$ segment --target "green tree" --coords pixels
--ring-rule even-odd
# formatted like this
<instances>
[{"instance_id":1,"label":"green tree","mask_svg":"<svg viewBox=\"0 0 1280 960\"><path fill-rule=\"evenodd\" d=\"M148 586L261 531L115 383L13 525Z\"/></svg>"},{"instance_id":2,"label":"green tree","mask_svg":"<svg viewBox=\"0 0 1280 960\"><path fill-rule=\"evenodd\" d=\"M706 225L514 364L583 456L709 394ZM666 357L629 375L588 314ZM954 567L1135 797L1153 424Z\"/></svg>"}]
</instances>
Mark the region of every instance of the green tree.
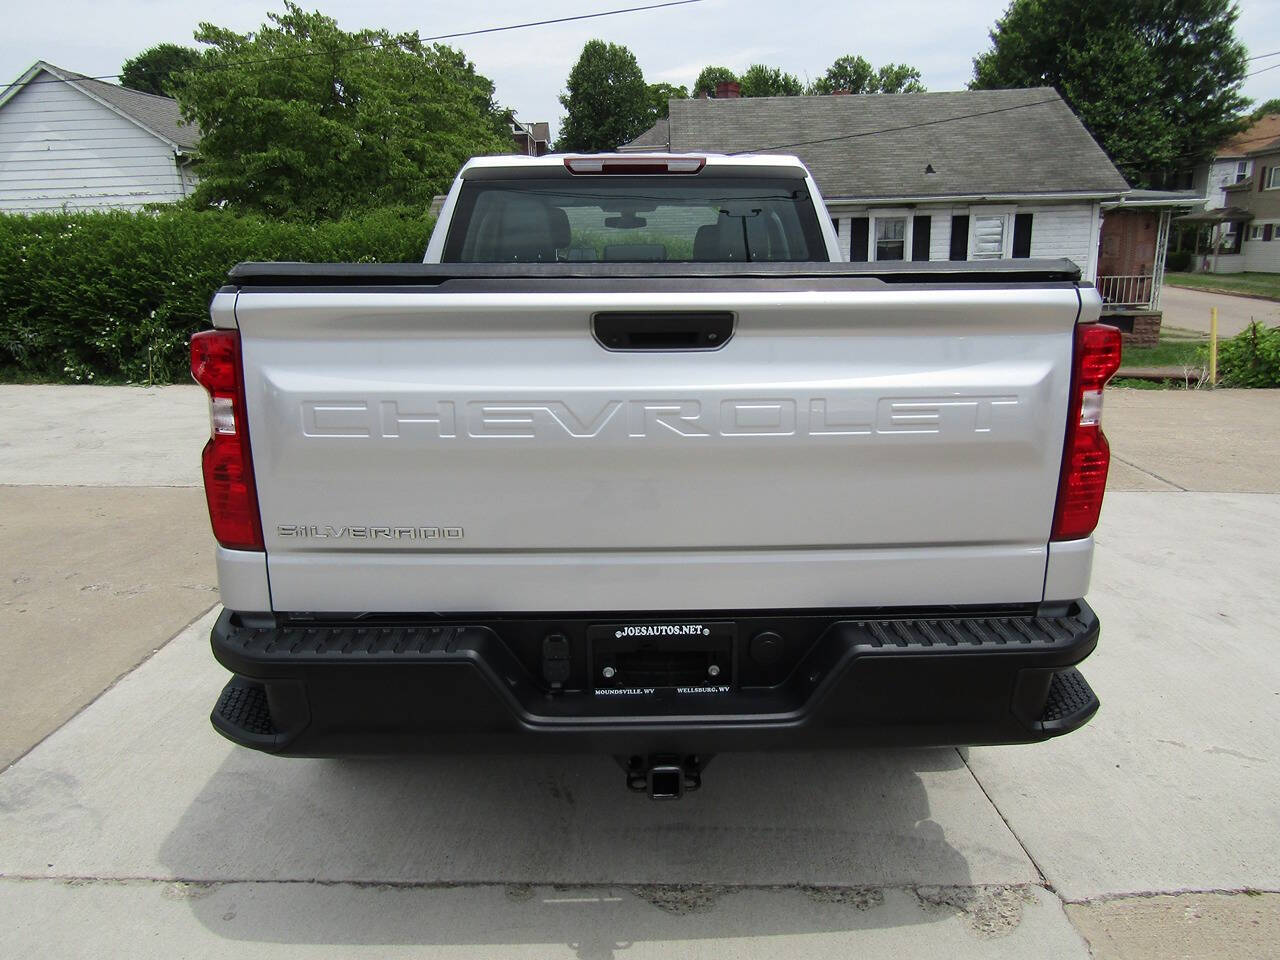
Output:
<instances>
[{"instance_id":1,"label":"green tree","mask_svg":"<svg viewBox=\"0 0 1280 960\"><path fill-rule=\"evenodd\" d=\"M557 150L574 152L611 151L632 139L651 125L650 94L634 54L624 46L593 39L586 43L566 82L566 91L558 98L568 114L562 122Z\"/></svg>"},{"instance_id":2,"label":"green tree","mask_svg":"<svg viewBox=\"0 0 1280 960\"><path fill-rule=\"evenodd\" d=\"M294 219L338 218L375 207L403 205L423 210L449 183L460 165L472 155L510 151L511 143L502 113L493 103L493 87L460 52L444 46L424 44L416 34L391 34L384 30L341 31L333 19L288 3L283 14L268 14L269 22L253 33L241 34L203 22L195 38L208 46L199 69L189 72L178 93L185 118L200 125L202 137L199 149L200 179L192 203Z\"/></svg>"},{"instance_id":3,"label":"green tree","mask_svg":"<svg viewBox=\"0 0 1280 960\"><path fill-rule=\"evenodd\" d=\"M798 78L779 69L760 64L752 64L743 74L740 80L741 87L740 96L747 97L798 96L804 92L803 87Z\"/></svg>"},{"instance_id":4,"label":"green tree","mask_svg":"<svg viewBox=\"0 0 1280 960\"><path fill-rule=\"evenodd\" d=\"M648 102L649 118L650 123L667 118L669 114L669 100L674 99L687 99L688 93L684 86L676 86L666 83L648 84L646 93Z\"/></svg>"},{"instance_id":5,"label":"green tree","mask_svg":"<svg viewBox=\"0 0 1280 960\"><path fill-rule=\"evenodd\" d=\"M1207 158L1216 146L1241 127L1241 113L1248 101L1239 93L1246 71L1246 51L1233 31L1239 11L1231 0L1126 0L1014 0L990 33L992 48L974 59L973 89L1055 86L1131 182L1143 186L1159 182L1165 172Z\"/></svg>"},{"instance_id":6,"label":"green tree","mask_svg":"<svg viewBox=\"0 0 1280 960\"><path fill-rule=\"evenodd\" d=\"M876 77L877 93L917 93L926 91L919 70L906 64L898 63L889 63L881 66L877 72Z\"/></svg>"},{"instance_id":7,"label":"green tree","mask_svg":"<svg viewBox=\"0 0 1280 960\"><path fill-rule=\"evenodd\" d=\"M704 93L709 97L714 97L717 85L726 82L738 82L739 78L733 71L726 67L720 66L708 66L703 69L698 76L689 95L693 97L697 97Z\"/></svg>"},{"instance_id":8,"label":"green tree","mask_svg":"<svg viewBox=\"0 0 1280 960\"><path fill-rule=\"evenodd\" d=\"M1255 121L1266 115L1273 114L1280 114L1280 98L1271 98L1256 107L1250 115L1250 120Z\"/></svg>"},{"instance_id":9,"label":"green tree","mask_svg":"<svg viewBox=\"0 0 1280 960\"><path fill-rule=\"evenodd\" d=\"M837 59L826 71L824 75L812 83L808 92L814 94L834 94L842 91L854 94L924 92L920 71L905 64L887 64L876 70L869 61L859 55L846 55Z\"/></svg>"},{"instance_id":10,"label":"green tree","mask_svg":"<svg viewBox=\"0 0 1280 960\"><path fill-rule=\"evenodd\" d=\"M122 86L147 93L174 97L182 73L195 68L201 61L201 54L195 49L169 43L163 43L144 51L123 64L120 80Z\"/></svg>"}]
</instances>

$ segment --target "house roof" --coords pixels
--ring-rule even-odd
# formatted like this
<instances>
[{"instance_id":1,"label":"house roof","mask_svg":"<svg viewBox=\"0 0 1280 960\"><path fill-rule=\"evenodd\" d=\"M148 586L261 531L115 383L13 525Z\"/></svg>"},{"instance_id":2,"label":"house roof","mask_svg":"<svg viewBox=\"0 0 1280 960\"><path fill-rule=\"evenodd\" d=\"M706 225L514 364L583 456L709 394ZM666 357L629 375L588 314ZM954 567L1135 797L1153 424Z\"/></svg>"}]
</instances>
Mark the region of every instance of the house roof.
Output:
<instances>
[{"instance_id":1,"label":"house roof","mask_svg":"<svg viewBox=\"0 0 1280 960\"><path fill-rule=\"evenodd\" d=\"M1203 206L1207 199L1194 190L1184 190L1180 191L1149 189L1132 189L1117 200L1102 203L1103 210L1120 210L1128 208L1179 208Z\"/></svg>"},{"instance_id":2,"label":"house roof","mask_svg":"<svg viewBox=\"0 0 1280 960\"><path fill-rule=\"evenodd\" d=\"M1280 140L1280 113L1269 113L1260 118L1249 127L1231 138L1219 147L1215 153L1215 159L1243 158L1253 153L1267 150L1275 146L1275 141Z\"/></svg>"},{"instance_id":3,"label":"house roof","mask_svg":"<svg viewBox=\"0 0 1280 960\"><path fill-rule=\"evenodd\" d=\"M658 119L655 124L625 145L625 150L656 149L668 149L670 134L670 126L668 118Z\"/></svg>"},{"instance_id":4,"label":"house roof","mask_svg":"<svg viewBox=\"0 0 1280 960\"><path fill-rule=\"evenodd\" d=\"M1051 88L931 93L671 100L667 136L672 152L794 152L809 167L827 199L883 200L1064 194L1113 197L1129 190L1127 183L1060 96ZM661 121L630 143L627 148L663 145Z\"/></svg>"},{"instance_id":5,"label":"house roof","mask_svg":"<svg viewBox=\"0 0 1280 960\"><path fill-rule=\"evenodd\" d=\"M189 151L197 146L200 138L197 126L183 122L178 104L172 98L140 92L57 67L44 61L38 61L0 96L0 106L42 72L46 72L105 105L136 125L181 151Z\"/></svg>"},{"instance_id":6,"label":"house roof","mask_svg":"<svg viewBox=\"0 0 1280 960\"><path fill-rule=\"evenodd\" d=\"M1222 207L1174 217L1173 220L1185 223L1214 223L1247 221L1253 219L1255 214L1251 211L1238 207Z\"/></svg>"},{"instance_id":7,"label":"house roof","mask_svg":"<svg viewBox=\"0 0 1280 960\"><path fill-rule=\"evenodd\" d=\"M1249 150L1248 155L1252 157L1264 154L1273 153L1280 151L1280 136L1268 142L1264 143Z\"/></svg>"}]
</instances>

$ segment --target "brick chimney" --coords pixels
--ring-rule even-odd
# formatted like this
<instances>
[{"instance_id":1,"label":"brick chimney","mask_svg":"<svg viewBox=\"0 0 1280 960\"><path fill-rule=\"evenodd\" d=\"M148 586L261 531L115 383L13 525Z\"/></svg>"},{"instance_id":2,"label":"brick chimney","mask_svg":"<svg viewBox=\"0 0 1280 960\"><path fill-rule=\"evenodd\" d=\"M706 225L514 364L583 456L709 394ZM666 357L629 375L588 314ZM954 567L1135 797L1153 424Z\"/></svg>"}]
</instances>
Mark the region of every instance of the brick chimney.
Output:
<instances>
[{"instance_id":1,"label":"brick chimney","mask_svg":"<svg viewBox=\"0 0 1280 960\"><path fill-rule=\"evenodd\" d=\"M721 99L740 98L740 83L732 81L721 81L716 84L715 93L715 98Z\"/></svg>"}]
</instances>

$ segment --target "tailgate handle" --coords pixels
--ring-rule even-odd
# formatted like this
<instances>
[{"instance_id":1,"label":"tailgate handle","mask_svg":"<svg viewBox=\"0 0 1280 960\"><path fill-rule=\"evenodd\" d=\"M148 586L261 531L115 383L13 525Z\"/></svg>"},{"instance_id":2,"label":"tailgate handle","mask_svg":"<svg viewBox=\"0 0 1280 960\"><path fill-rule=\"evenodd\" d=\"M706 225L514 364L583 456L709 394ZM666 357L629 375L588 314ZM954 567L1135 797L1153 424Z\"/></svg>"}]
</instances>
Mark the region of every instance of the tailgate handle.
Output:
<instances>
[{"instance_id":1,"label":"tailgate handle","mask_svg":"<svg viewBox=\"0 0 1280 960\"><path fill-rule=\"evenodd\" d=\"M697 311L654 311L650 312L615 312L595 314L592 319L593 333L598 342L607 349L617 351L655 350L660 351L685 350L717 350L732 337L734 326L734 315L729 312Z\"/></svg>"}]
</instances>

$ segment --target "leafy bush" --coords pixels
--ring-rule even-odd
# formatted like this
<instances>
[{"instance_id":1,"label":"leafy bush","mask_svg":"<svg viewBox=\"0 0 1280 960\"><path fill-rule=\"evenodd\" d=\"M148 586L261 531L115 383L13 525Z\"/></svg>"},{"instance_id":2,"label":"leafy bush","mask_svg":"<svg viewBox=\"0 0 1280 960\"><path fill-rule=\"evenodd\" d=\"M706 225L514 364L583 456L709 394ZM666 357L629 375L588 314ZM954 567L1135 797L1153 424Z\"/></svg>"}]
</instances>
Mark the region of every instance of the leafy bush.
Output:
<instances>
[{"instance_id":1,"label":"leafy bush","mask_svg":"<svg viewBox=\"0 0 1280 960\"><path fill-rule=\"evenodd\" d=\"M1267 327L1255 321L1238 335L1219 344L1218 369L1220 383L1231 386L1260 388L1280 387L1280 327Z\"/></svg>"},{"instance_id":2,"label":"leafy bush","mask_svg":"<svg viewBox=\"0 0 1280 960\"><path fill-rule=\"evenodd\" d=\"M1193 256L1193 252L1188 250L1168 251L1166 258L1166 270L1174 272L1182 272L1187 271L1191 267Z\"/></svg>"},{"instance_id":3,"label":"leafy bush","mask_svg":"<svg viewBox=\"0 0 1280 960\"><path fill-rule=\"evenodd\" d=\"M10 378L71 382L174 382L187 378L187 343L192 333L208 326L208 303L233 264L248 260L404 262L420 260L433 224L416 211L389 208L352 219L310 224L284 223L214 211L174 209L158 213L128 212L20 215L0 215L0 367Z\"/></svg>"}]
</instances>

